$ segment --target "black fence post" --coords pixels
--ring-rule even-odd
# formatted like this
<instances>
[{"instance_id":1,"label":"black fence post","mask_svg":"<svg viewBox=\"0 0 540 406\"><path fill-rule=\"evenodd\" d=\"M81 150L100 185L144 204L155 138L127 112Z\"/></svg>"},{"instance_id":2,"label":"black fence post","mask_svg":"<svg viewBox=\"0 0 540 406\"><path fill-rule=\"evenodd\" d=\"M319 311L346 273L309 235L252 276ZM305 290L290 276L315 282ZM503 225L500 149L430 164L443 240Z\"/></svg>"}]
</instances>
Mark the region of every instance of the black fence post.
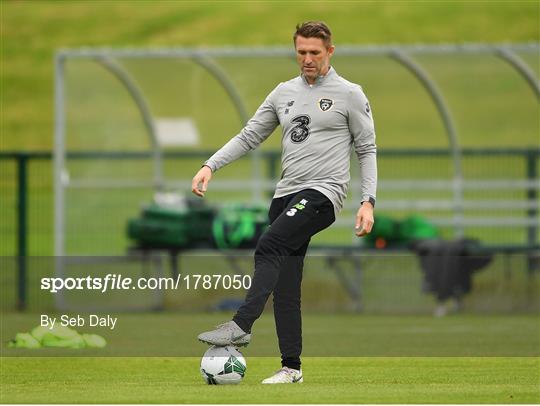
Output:
<instances>
[{"instance_id":1,"label":"black fence post","mask_svg":"<svg viewBox=\"0 0 540 406\"><path fill-rule=\"evenodd\" d=\"M17 245L18 267L17 302L17 310L24 310L26 307L26 282L27 238L27 198L28 190L27 179L28 181L27 172L28 156L24 153L16 155L18 173L17 192L17 206L18 210L17 217Z\"/></svg>"},{"instance_id":2,"label":"black fence post","mask_svg":"<svg viewBox=\"0 0 540 406\"><path fill-rule=\"evenodd\" d=\"M538 192L533 186L538 177L537 168L537 163L539 154L537 150L529 150L526 156L527 158L526 164L527 168L527 179L531 184L527 191L527 198L531 205L527 211L527 216L531 223L527 230L527 242L529 246L533 246L537 244L538 228L535 221L538 219ZM534 255L527 255L527 270L531 273L538 269L539 259Z\"/></svg>"}]
</instances>

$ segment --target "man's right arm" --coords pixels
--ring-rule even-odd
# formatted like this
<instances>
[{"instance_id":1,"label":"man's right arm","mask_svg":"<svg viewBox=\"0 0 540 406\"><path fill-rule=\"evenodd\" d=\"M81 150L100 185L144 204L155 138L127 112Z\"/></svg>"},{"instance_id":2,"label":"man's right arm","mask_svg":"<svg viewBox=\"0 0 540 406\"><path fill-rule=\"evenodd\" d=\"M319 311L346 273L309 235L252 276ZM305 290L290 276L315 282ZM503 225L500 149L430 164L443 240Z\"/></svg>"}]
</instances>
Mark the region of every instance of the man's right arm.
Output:
<instances>
[{"instance_id":1,"label":"man's right arm","mask_svg":"<svg viewBox=\"0 0 540 406\"><path fill-rule=\"evenodd\" d=\"M203 197L213 173L228 164L244 155L249 151L254 149L262 143L275 129L279 124L279 120L276 109L276 95L279 84L269 95L240 133L233 138L204 163L204 165L195 176L192 181L192 192L198 196Z\"/></svg>"},{"instance_id":2,"label":"man's right arm","mask_svg":"<svg viewBox=\"0 0 540 406\"><path fill-rule=\"evenodd\" d=\"M238 135L234 137L211 157L204 163L214 172L244 155L248 152L258 147L276 128L279 124L279 121L276 110L276 94L279 87L278 85L269 95Z\"/></svg>"}]
</instances>

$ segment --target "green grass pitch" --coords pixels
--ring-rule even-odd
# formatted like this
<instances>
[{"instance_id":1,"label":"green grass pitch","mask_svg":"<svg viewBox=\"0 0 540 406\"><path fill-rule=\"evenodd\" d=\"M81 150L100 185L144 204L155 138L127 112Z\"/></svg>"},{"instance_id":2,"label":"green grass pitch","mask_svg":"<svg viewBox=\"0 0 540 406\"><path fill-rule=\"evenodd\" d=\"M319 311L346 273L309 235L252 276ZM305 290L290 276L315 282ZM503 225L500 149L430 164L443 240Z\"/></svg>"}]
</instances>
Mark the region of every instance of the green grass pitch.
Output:
<instances>
[{"instance_id":1,"label":"green grass pitch","mask_svg":"<svg viewBox=\"0 0 540 406\"><path fill-rule=\"evenodd\" d=\"M6 349L5 343L15 331L26 331L36 323L38 315L2 314L1 403L289 403L540 403L540 340L538 316L487 316L461 315L437 319L427 316L372 316L333 314L304 314L304 384L265 387L259 382L279 368L272 315L264 315L255 326L253 342L243 351L248 365L245 379L238 387L207 386L199 373L199 363L206 346L194 340L195 334L228 316L221 314L197 314L161 313L156 314L120 314L116 331L94 330L106 337L109 343L105 350L46 350L28 351Z\"/></svg>"},{"instance_id":2,"label":"green grass pitch","mask_svg":"<svg viewBox=\"0 0 540 406\"><path fill-rule=\"evenodd\" d=\"M538 358L480 358L474 357L442 358L438 357L416 358L357 358L311 357L305 359L303 364L305 383L296 385L264 386L259 382L276 369L276 360L269 358L249 358L246 377L239 386L207 386L198 373L199 358L91 358L4 358L2 364L2 403L224 403L228 404L245 403L494 403L540 403L538 384L540 363Z\"/></svg>"}]
</instances>

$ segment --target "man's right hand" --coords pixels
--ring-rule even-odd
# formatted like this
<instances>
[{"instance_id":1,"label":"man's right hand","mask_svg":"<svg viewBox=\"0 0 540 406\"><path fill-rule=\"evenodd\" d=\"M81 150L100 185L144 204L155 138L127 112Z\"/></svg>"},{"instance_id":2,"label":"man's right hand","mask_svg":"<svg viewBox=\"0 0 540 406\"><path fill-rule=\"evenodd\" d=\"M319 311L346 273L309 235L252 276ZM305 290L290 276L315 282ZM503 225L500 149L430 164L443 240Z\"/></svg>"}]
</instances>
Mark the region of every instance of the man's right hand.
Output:
<instances>
[{"instance_id":1,"label":"man's right hand","mask_svg":"<svg viewBox=\"0 0 540 406\"><path fill-rule=\"evenodd\" d=\"M204 197L204 195L207 189L208 183L212 177L212 172L209 166L205 166L200 169L194 177L192 181L192 192L196 195L200 197Z\"/></svg>"}]
</instances>

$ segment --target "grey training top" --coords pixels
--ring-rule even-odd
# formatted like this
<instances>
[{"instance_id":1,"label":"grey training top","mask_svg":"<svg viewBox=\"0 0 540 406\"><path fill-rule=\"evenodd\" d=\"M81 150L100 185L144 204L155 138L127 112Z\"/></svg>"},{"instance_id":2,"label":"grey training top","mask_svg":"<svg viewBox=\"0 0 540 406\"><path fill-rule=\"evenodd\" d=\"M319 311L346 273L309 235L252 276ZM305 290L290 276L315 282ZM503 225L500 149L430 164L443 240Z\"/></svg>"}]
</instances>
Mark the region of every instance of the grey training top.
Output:
<instances>
[{"instance_id":1,"label":"grey training top","mask_svg":"<svg viewBox=\"0 0 540 406\"><path fill-rule=\"evenodd\" d=\"M302 75L278 85L269 95L243 129L205 163L214 172L258 146L281 124L283 130L282 143L282 171L281 178L277 185L274 197L281 197L308 188L317 190L330 199L334 206L336 214L341 210L350 179L350 155L353 147L360 161L362 201L376 198L377 172L375 134L373 120L369 103L360 86L341 78L331 66L327 74L318 78L315 84L310 85Z\"/></svg>"}]
</instances>

